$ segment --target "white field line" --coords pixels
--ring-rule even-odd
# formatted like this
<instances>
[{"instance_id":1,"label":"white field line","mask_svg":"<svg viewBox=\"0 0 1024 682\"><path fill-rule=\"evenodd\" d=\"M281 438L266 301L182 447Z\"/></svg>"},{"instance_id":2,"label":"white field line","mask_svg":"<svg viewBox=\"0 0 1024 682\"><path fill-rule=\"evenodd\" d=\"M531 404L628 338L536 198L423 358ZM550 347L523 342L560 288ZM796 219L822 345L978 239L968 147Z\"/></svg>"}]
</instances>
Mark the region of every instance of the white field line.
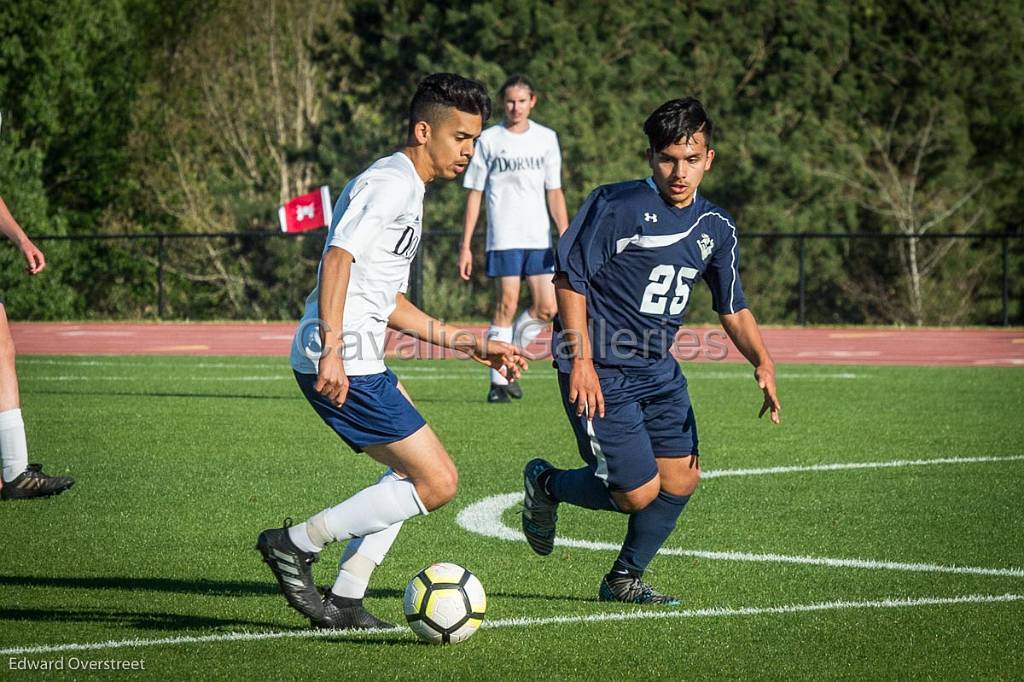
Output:
<instances>
[{"instance_id":1,"label":"white field line","mask_svg":"<svg viewBox=\"0 0 1024 682\"><path fill-rule=\"evenodd\" d=\"M481 627L488 629L645 620L693 619L792 614L860 609L881 609L1018 602L1024 600L1024 595L1007 593L999 595L980 594L949 597L895 598L859 601L834 601L762 607L716 607L700 609L648 611L644 610L532 618L514 618L485 621ZM409 630L374 629L358 631L297 630L261 632L237 632L195 636L182 636L148 639L133 639L92 642L19 646L0 649L0 655L31 655L75 651L104 650L190 644L287 639L325 639L358 640L369 636L396 635L395 639L411 639L415 637Z\"/></svg>"},{"instance_id":2,"label":"white field line","mask_svg":"<svg viewBox=\"0 0 1024 682\"><path fill-rule=\"evenodd\" d=\"M658 554L670 556L683 556L717 560L798 564L845 568L979 575L1024 578L1024 568L993 568L850 558L838 558L729 551L708 551L663 547ZM501 519L505 510L521 502L523 494L518 492L487 497L466 507L457 514L456 524L472 533L503 540L522 542L524 538L520 530L507 527ZM804 471L823 471L917 466L931 464L959 464L1024 460L1024 456L1005 456L1001 457L958 457L924 460L897 460L886 462L847 463L830 465L819 465L710 471L703 474L704 478L763 475ZM567 547L600 551L619 551L619 544L556 537L556 544Z\"/></svg>"},{"instance_id":3,"label":"white field line","mask_svg":"<svg viewBox=\"0 0 1024 682\"><path fill-rule=\"evenodd\" d=\"M968 464L993 462L1019 461L1024 460L1024 455L1009 455L1004 456L955 457L907 460L896 460L873 462L843 463L789 466L743 469L728 469L702 472L702 479L736 476L766 475L787 473L833 471L860 469L889 468L899 468L913 466L947 464Z\"/></svg>"},{"instance_id":4,"label":"white field line","mask_svg":"<svg viewBox=\"0 0 1024 682\"><path fill-rule=\"evenodd\" d=\"M283 374L277 375L257 375L224 377L208 376L174 377L170 378L164 376L140 375L125 376L99 375L86 376L62 375L40 377L28 376L21 376L22 381L54 382L81 381L112 381L123 382L140 381L166 383L170 381L179 382L183 380L197 383L208 382L242 382L295 380L292 376Z\"/></svg>"},{"instance_id":5,"label":"white field line","mask_svg":"<svg viewBox=\"0 0 1024 682\"><path fill-rule=\"evenodd\" d=\"M18 365L34 365L116 367L165 367L179 369L184 367L209 368L243 368L278 369L288 366L285 358L278 362L265 363L223 362L225 361L209 362L204 361L196 362L138 362L116 359L110 360L80 359L74 358L64 359L29 356L18 359Z\"/></svg>"},{"instance_id":6,"label":"white field line","mask_svg":"<svg viewBox=\"0 0 1024 682\"><path fill-rule=\"evenodd\" d=\"M65 366L80 367L135 367L148 368L157 367L179 369L185 368L220 369L273 369L290 372L289 360L283 357L277 362L247 362L209 361L189 362L186 357L180 362L142 362L113 359L44 358L36 355L18 359L19 365ZM426 373L435 373L441 371L439 367L429 366L401 367L401 372ZM480 370L466 373L479 373ZM479 367L475 364L472 369ZM447 367L444 371L451 371Z\"/></svg>"}]
</instances>

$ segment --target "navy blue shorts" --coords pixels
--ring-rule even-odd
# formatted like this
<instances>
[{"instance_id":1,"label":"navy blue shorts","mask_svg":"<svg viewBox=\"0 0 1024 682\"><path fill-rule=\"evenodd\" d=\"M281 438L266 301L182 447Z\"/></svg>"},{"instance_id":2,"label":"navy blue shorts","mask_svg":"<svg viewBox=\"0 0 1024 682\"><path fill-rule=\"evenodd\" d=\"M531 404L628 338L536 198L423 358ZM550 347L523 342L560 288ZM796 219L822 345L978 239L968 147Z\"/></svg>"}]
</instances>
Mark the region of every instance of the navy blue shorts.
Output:
<instances>
[{"instance_id":1,"label":"navy blue shorts","mask_svg":"<svg viewBox=\"0 0 1024 682\"><path fill-rule=\"evenodd\" d=\"M323 420L356 452L361 452L368 446L397 442L413 434L425 425L424 419L398 388L398 379L390 369L382 373L349 377L350 385L346 400L339 408L314 389L318 375L293 372L304 395Z\"/></svg>"},{"instance_id":2,"label":"navy blue shorts","mask_svg":"<svg viewBox=\"0 0 1024 682\"><path fill-rule=\"evenodd\" d=\"M491 278L509 276L515 276L522 277L550 273L554 273L554 252L550 249L514 249L486 251L486 275Z\"/></svg>"},{"instance_id":3,"label":"navy blue shorts","mask_svg":"<svg viewBox=\"0 0 1024 682\"><path fill-rule=\"evenodd\" d=\"M589 420L586 414L577 417L575 405L569 402L569 374L559 372L558 376L564 407L576 437L580 455L613 492L626 492L636 489L651 480L658 472L656 457L681 457L698 454L698 438L694 414L688 393L686 379L675 362L664 372L644 375L615 372L599 378L605 403L605 417Z\"/></svg>"}]
</instances>

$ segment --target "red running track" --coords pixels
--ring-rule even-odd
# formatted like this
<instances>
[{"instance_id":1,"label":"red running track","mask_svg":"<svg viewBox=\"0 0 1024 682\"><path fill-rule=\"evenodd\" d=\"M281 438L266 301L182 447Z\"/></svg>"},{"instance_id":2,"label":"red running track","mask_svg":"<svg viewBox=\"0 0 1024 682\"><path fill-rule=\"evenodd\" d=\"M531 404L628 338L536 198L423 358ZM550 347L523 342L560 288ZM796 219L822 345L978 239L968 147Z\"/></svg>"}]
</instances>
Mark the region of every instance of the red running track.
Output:
<instances>
[{"instance_id":1,"label":"red running track","mask_svg":"<svg viewBox=\"0 0 1024 682\"><path fill-rule=\"evenodd\" d=\"M770 350L778 363L992 366L1024 366L1024 331L985 329L812 328L764 328L763 333ZM19 354L50 354L287 356L294 323L239 323L223 324L145 323L130 324L12 323L11 328ZM675 354L683 360L739 362L744 360L719 328L693 328L680 334ZM452 357L450 353L394 333L389 340L389 354L398 357ZM547 333L531 346L532 355L542 355L547 345ZM483 327L470 327L475 333L482 333Z\"/></svg>"}]
</instances>

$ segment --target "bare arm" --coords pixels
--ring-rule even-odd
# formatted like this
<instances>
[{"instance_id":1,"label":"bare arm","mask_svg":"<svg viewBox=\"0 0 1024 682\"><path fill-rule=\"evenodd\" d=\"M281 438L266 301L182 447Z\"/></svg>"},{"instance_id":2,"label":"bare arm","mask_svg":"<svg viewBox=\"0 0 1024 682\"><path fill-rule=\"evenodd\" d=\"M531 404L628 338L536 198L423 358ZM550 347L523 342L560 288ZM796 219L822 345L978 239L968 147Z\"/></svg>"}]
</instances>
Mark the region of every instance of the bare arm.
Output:
<instances>
[{"instance_id":1,"label":"bare arm","mask_svg":"<svg viewBox=\"0 0 1024 682\"><path fill-rule=\"evenodd\" d=\"M559 237L569 228L569 222L564 194L561 188L546 190L546 196L548 209L551 216L555 223Z\"/></svg>"},{"instance_id":2,"label":"bare arm","mask_svg":"<svg viewBox=\"0 0 1024 682\"><path fill-rule=\"evenodd\" d=\"M335 247L329 247L324 255L321 265L319 279L319 294L320 338L323 351L318 366L318 377L314 389L323 395L340 407L346 399L349 385L342 360L343 344L342 338L344 307L354 259L348 251Z\"/></svg>"},{"instance_id":3,"label":"bare arm","mask_svg":"<svg viewBox=\"0 0 1024 682\"><path fill-rule=\"evenodd\" d=\"M42 271L46 265L44 254L31 240L13 217L2 198L0 198L0 232L16 244L26 261L26 269L29 274L34 275Z\"/></svg>"},{"instance_id":4,"label":"bare arm","mask_svg":"<svg viewBox=\"0 0 1024 682\"><path fill-rule=\"evenodd\" d=\"M605 409L603 395L593 362L593 356L588 327L586 297L572 288L564 274L557 274L554 279L559 317L562 326L563 342L567 344L572 360L569 388L569 400L577 405L577 415L582 415L585 409L590 416L604 417Z\"/></svg>"},{"instance_id":5,"label":"bare arm","mask_svg":"<svg viewBox=\"0 0 1024 682\"><path fill-rule=\"evenodd\" d=\"M527 362L511 344L478 337L468 330L447 324L428 315L410 302L402 293L397 296L395 309L389 317L388 326L393 329L439 346L463 352L475 361L498 370L511 379L517 379L528 367Z\"/></svg>"},{"instance_id":6,"label":"bare arm","mask_svg":"<svg viewBox=\"0 0 1024 682\"><path fill-rule=\"evenodd\" d=\"M749 309L743 309L736 313L720 315L721 324L730 338L743 355L755 367L755 378L764 395L764 401L758 415L760 417L769 410L772 423L779 423L780 404L776 392L775 364L765 345L755 318Z\"/></svg>"},{"instance_id":7,"label":"bare arm","mask_svg":"<svg viewBox=\"0 0 1024 682\"><path fill-rule=\"evenodd\" d=\"M468 281L472 273L472 252L471 247L473 235L479 218L482 195L482 190L469 190L467 198L464 226L464 233L461 245L458 265L461 278Z\"/></svg>"}]
</instances>

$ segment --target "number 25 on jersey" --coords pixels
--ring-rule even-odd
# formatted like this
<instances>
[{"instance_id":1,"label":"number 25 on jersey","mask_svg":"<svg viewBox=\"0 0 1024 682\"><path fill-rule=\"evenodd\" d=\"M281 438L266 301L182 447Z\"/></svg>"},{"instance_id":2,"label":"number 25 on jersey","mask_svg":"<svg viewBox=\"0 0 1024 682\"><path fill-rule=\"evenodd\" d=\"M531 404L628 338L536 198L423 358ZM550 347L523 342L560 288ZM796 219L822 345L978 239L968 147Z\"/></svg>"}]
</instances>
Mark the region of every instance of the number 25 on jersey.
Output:
<instances>
[{"instance_id":1,"label":"number 25 on jersey","mask_svg":"<svg viewBox=\"0 0 1024 682\"><path fill-rule=\"evenodd\" d=\"M690 286L687 280L693 280L698 274L698 269L682 266L677 270L673 265L663 264L653 268L649 276L650 283L646 286L640 307L640 312L652 315L665 315L667 305L669 314L674 316L681 314L686 307L690 293ZM675 281L674 296L670 298L667 294Z\"/></svg>"}]
</instances>

